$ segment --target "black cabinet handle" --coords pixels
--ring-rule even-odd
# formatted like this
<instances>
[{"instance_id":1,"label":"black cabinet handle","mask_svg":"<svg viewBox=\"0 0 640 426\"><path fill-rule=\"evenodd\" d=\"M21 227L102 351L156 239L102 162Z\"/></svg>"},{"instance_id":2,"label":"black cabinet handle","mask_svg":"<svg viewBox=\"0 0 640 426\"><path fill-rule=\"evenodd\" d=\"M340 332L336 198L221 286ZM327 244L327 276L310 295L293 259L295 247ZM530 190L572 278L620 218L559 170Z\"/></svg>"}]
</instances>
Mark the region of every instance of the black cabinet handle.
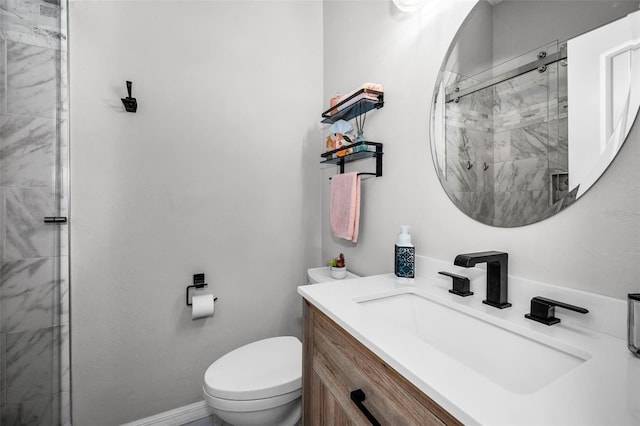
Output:
<instances>
[{"instance_id":1,"label":"black cabinet handle","mask_svg":"<svg viewBox=\"0 0 640 426\"><path fill-rule=\"evenodd\" d=\"M365 406L362 402L366 400L366 396L362 389L358 389L353 391L352 391L350 395L351 399L360 410L370 422L374 426L382 426L377 420Z\"/></svg>"},{"instance_id":2,"label":"black cabinet handle","mask_svg":"<svg viewBox=\"0 0 640 426\"><path fill-rule=\"evenodd\" d=\"M62 224L67 223L67 217L44 217L44 223L51 224Z\"/></svg>"}]
</instances>

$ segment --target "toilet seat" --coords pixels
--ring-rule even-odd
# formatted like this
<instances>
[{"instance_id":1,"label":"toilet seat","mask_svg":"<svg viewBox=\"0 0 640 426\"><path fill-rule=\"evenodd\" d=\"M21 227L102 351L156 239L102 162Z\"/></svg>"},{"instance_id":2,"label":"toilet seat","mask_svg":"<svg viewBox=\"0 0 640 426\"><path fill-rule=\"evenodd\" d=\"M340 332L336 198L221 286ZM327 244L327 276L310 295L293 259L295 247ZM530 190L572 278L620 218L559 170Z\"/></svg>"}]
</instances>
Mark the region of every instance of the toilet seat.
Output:
<instances>
[{"instance_id":1,"label":"toilet seat","mask_svg":"<svg viewBox=\"0 0 640 426\"><path fill-rule=\"evenodd\" d=\"M211 396L203 386L203 393L205 401L208 405L215 409L237 412L243 412L265 410L283 405L300 397L302 393L302 389L298 389L292 392L286 394L273 397L254 400L230 400Z\"/></svg>"},{"instance_id":2,"label":"toilet seat","mask_svg":"<svg viewBox=\"0 0 640 426\"><path fill-rule=\"evenodd\" d=\"M244 402L248 405L265 404L274 404L276 399L282 399L281 403L285 403L297 397L301 393L302 381L302 343L294 336L281 336L266 339L251 343L236 349L223 356L210 365L205 374L203 388L205 395L212 399L212 403L225 405L234 404ZM297 396L291 396L297 392Z\"/></svg>"}]
</instances>

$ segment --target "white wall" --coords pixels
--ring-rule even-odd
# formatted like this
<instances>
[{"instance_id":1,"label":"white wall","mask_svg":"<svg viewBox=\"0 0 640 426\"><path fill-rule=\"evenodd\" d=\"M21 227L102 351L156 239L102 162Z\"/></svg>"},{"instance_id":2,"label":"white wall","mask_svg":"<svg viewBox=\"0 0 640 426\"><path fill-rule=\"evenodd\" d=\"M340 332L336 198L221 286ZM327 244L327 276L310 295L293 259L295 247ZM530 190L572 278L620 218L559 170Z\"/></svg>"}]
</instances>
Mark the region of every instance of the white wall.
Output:
<instances>
[{"instance_id":1,"label":"white wall","mask_svg":"<svg viewBox=\"0 0 640 426\"><path fill-rule=\"evenodd\" d=\"M410 224L418 254L451 261L459 253L496 249L510 253L510 274L522 277L622 298L629 292L638 292L640 269L640 189L637 184L640 180L640 125L636 124L618 157L597 184L575 204L554 217L529 226L508 229L491 227L479 223L461 213L446 196L435 173L429 147L429 109L438 70L444 55L459 25L474 4L472 0L441 1L415 14L400 14L390 2L324 2L324 103L337 91L344 92L366 81L381 82L385 88L385 107L367 116L365 134L371 139L384 143L384 177L363 181L360 237L357 246L332 237L328 222L329 176L336 171L332 168L324 171L323 188L323 259L328 259L341 251L345 253L349 268L359 274L375 274L393 271L393 247L400 224ZM354 163L352 170L371 169L370 163ZM370 25L350 25L356 17ZM317 142L318 150L322 149L322 140Z\"/></svg>"},{"instance_id":2,"label":"white wall","mask_svg":"<svg viewBox=\"0 0 640 426\"><path fill-rule=\"evenodd\" d=\"M204 372L211 362L235 347L261 338L300 333L300 301L295 288L306 280L305 269L320 264L319 173L317 143L321 140L319 117L321 111L322 35L321 2L119 1L70 2L72 191L71 244L73 393L74 425L112 425L141 418L203 399L201 389ZM186 287L198 271L206 273L209 288L218 298L215 317L193 322L184 300ZM126 96L125 80L131 80L139 106L137 114L123 112L120 98Z\"/></svg>"},{"instance_id":3,"label":"white wall","mask_svg":"<svg viewBox=\"0 0 640 426\"><path fill-rule=\"evenodd\" d=\"M493 11L494 7L487 2L482 2L475 11L473 16L469 16L465 23L465 33L473 36L471 37L460 37L456 45L452 50L446 68L446 70L462 75L466 77L470 77L488 70L493 67L493 44L486 41L492 40L493 34Z\"/></svg>"}]
</instances>

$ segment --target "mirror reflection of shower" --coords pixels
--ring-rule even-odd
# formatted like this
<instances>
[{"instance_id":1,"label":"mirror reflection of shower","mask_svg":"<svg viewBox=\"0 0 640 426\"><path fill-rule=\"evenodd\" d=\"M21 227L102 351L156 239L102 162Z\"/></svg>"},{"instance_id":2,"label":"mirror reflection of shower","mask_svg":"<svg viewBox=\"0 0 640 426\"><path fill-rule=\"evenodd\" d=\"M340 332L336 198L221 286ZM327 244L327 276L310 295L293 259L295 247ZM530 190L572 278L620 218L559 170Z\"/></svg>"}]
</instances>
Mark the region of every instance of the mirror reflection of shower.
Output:
<instances>
[{"instance_id":1,"label":"mirror reflection of shower","mask_svg":"<svg viewBox=\"0 0 640 426\"><path fill-rule=\"evenodd\" d=\"M480 222L499 227L523 226L549 217L570 205L593 185L616 155L631 128L640 104L640 2L629 2L624 5L630 10L613 10L610 3L594 1L524 2L505 0L498 2L480 1L464 24L451 47L440 74L432 111L432 152L437 173L446 192L459 209ZM577 7L589 7L580 20L568 21ZM537 31L535 17L546 20L547 31ZM558 27L558 22L566 22L568 28ZM552 31L548 22L555 19L555 26ZM549 40L550 36L567 37L556 40ZM557 12L564 7L563 15Z\"/></svg>"},{"instance_id":2,"label":"mirror reflection of shower","mask_svg":"<svg viewBox=\"0 0 640 426\"><path fill-rule=\"evenodd\" d=\"M443 166L451 194L458 203L475 208L474 214L498 226L508 226L521 221L527 216L543 217L553 213L552 207L568 195L568 151L567 138L568 114L566 68L559 65L560 61L567 62L565 48L554 43L540 48L469 78L451 72L445 83L445 152Z\"/></svg>"}]
</instances>

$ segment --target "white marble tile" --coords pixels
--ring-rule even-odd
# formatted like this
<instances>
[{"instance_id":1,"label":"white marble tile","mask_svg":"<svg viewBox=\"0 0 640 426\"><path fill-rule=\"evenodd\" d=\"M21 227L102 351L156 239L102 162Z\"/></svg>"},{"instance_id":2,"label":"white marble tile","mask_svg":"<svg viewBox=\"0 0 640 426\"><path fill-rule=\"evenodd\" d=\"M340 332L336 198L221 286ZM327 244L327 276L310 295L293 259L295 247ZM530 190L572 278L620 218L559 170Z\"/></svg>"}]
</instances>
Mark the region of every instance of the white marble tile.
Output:
<instances>
[{"instance_id":1,"label":"white marble tile","mask_svg":"<svg viewBox=\"0 0 640 426\"><path fill-rule=\"evenodd\" d=\"M70 425L70 422L64 422L64 416L65 402L61 394L56 394L50 396L8 405L3 411L2 421L1 425L20 426L47 426Z\"/></svg>"},{"instance_id":2,"label":"white marble tile","mask_svg":"<svg viewBox=\"0 0 640 426\"><path fill-rule=\"evenodd\" d=\"M69 325L63 325L58 327L54 327L55 334L54 347L54 352L53 356L54 360L54 364L57 368L56 374L54 376L54 392L71 391L70 368L70 346Z\"/></svg>"},{"instance_id":3,"label":"white marble tile","mask_svg":"<svg viewBox=\"0 0 640 426\"><path fill-rule=\"evenodd\" d=\"M20 415L21 404L9 404L4 406L0 407L0 425L5 426L21 426Z\"/></svg>"},{"instance_id":4,"label":"white marble tile","mask_svg":"<svg viewBox=\"0 0 640 426\"><path fill-rule=\"evenodd\" d=\"M0 424L4 426L71 426L70 415L65 415L66 412L70 412L69 406L62 405L66 402L53 396L48 398L42 398L21 403L7 405L6 407L0 408Z\"/></svg>"},{"instance_id":5,"label":"white marble tile","mask_svg":"<svg viewBox=\"0 0 640 426\"><path fill-rule=\"evenodd\" d=\"M474 155L473 140L468 137L471 131L465 128L454 126L447 126L446 135L446 156L448 162L472 161L475 160Z\"/></svg>"},{"instance_id":6,"label":"white marble tile","mask_svg":"<svg viewBox=\"0 0 640 426\"><path fill-rule=\"evenodd\" d=\"M0 37L0 114L6 113L6 51L6 43L4 39Z\"/></svg>"},{"instance_id":7,"label":"white marble tile","mask_svg":"<svg viewBox=\"0 0 640 426\"><path fill-rule=\"evenodd\" d=\"M57 396L51 396L49 397L32 400L21 403L20 412L20 425L37 425L42 426L49 425L53 426L58 424L56 420L59 410L59 406Z\"/></svg>"},{"instance_id":8,"label":"white marble tile","mask_svg":"<svg viewBox=\"0 0 640 426\"><path fill-rule=\"evenodd\" d=\"M0 332L0 409L6 405L6 379L5 377L6 373L5 369L6 347L6 334ZM4 424L0 419L0 425ZM1 418L1 412L0 415Z\"/></svg>"},{"instance_id":9,"label":"white marble tile","mask_svg":"<svg viewBox=\"0 0 640 426\"><path fill-rule=\"evenodd\" d=\"M483 131L453 126L447 126L446 145L446 149L447 159L464 162L469 161L476 162L493 161L493 136L491 132Z\"/></svg>"},{"instance_id":10,"label":"white marble tile","mask_svg":"<svg viewBox=\"0 0 640 426\"><path fill-rule=\"evenodd\" d=\"M61 345L68 345L68 326L57 326L49 328L16 333L10 333L6 335L6 382L7 404L17 403L49 397L60 392L62 383L60 377L60 349Z\"/></svg>"},{"instance_id":11,"label":"white marble tile","mask_svg":"<svg viewBox=\"0 0 640 426\"><path fill-rule=\"evenodd\" d=\"M494 163L494 170L495 192L534 191L546 190L548 187L548 160L545 158L531 158L527 159L501 162Z\"/></svg>"},{"instance_id":12,"label":"white marble tile","mask_svg":"<svg viewBox=\"0 0 640 426\"><path fill-rule=\"evenodd\" d=\"M536 222L545 218L551 214L550 210L549 195L548 191L527 191L501 192L495 194L495 215L494 222L495 226L507 227L520 226Z\"/></svg>"},{"instance_id":13,"label":"white marble tile","mask_svg":"<svg viewBox=\"0 0 640 426\"><path fill-rule=\"evenodd\" d=\"M69 98L68 53L67 49L65 48L57 52L57 82L59 86L57 96L57 118L60 120L69 120Z\"/></svg>"},{"instance_id":14,"label":"white marble tile","mask_svg":"<svg viewBox=\"0 0 640 426\"><path fill-rule=\"evenodd\" d=\"M449 191L462 192L476 192L478 187L476 170L476 165L472 163L473 168L469 169L466 163L455 161L447 161L447 169L446 186Z\"/></svg>"},{"instance_id":15,"label":"white marble tile","mask_svg":"<svg viewBox=\"0 0 640 426\"><path fill-rule=\"evenodd\" d=\"M547 96L548 100L557 100L559 94L560 88L560 84L558 70L558 62L551 64L547 65L547 69L545 73L547 88Z\"/></svg>"},{"instance_id":16,"label":"white marble tile","mask_svg":"<svg viewBox=\"0 0 640 426\"><path fill-rule=\"evenodd\" d=\"M495 95L500 101L498 105L502 106L501 111L505 111L514 108L519 108L523 105L540 103L548 101L548 82L547 73L540 73L536 69L527 73L495 85Z\"/></svg>"},{"instance_id":17,"label":"white marble tile","mask_svg":"<svg viewBox=\"0 0 640 426\"><path fill-rule=\"evenodd\" d=\"M68 253L66 255L55 257L56 261L54 275L58 281L58 285L56 293L54 293L54 305L57 310L56 314L58 317L53 324L70 325L70 283L69 258Z\"/></svg>"},{"instance_id":18,"label":"white marble tile","mask_svg":"<svg viewBox=\"0 0 640 426\"><path fill-rule=\"evenodd\" d=\"M7 40L7 89L7 113L12 114L52 118L57 116L58 101L57 97L58 89L58 55L55 50Z\"/></svg>"},{"instance_id":19,"label":"white marble tile","mask_svg":"<svg viewBox=\"0 0 640 426\"><path fill-rule=\"evenodd\" d=\"M44 224L42 219L46 216L51 216L56 214L55 196L51 190L27 188L5 188L5 260L13 260L29 258L57 256L59 252L58 242L61 225Z\"/></svg>"},{"instance_id":20,"label":"white marble tile","mask_svg":"<svg viewBox=\"0 0 640 426\"><path fill-rule=\"evenodd\" d=\"M490 131L492 126L492 111L491 107L492 99L487 95L491 92L481 91L461 98L459 102L450 102L445 105L445 118L447 125L452 125L469 129L484 131Z\"/></svg>"},{"instance_id":21,"label":"white marble tile","mask_svg":"<svg viewBox=\"0 0 640 426\"><path fill-rule=\"evenodd\" d=\"M550 150L549 154L550 160L550 169L557 171L568 171L568 120L564 118L559 120L554 120L549 123L550 135Z\"/></svg>"},{"instance_id":22,"label":"white marble tile","mask_svg":"<svg viewBox=\"0 0 640 426\"><path fill-rule=\"evenodd\" d=\"M59 49L62 42L66 41L66 30L61 30L62 24L66 24L66 17L63 9L60 5L40 0L0 0L0 33L4 38L33 45L55 49Z\"/></svg>"},{"instance_id":23,"label":"white marble tile","mask_svg":"<svg viewBox=\"0 0 640 426\"><path fill-rule=\"evenodd\" d=\"M511 132L509 130L500 132L494 134L494 162L502 162L507 161L511 159L510 146L511 136Z\"/></svg>"},{"instance_id":24,"label":"white marble tile","mask_svg":"<svg viewBox=\"0 0 640 426\"><path fill-rule=\"evenodd\" d=\"M56 120L36 117L11 116L5 118L0 124L0 182L5 186L36 187L51 188L56 165Z\"/></svg>"},{"instance_id":25,"label":"white marble tile","mask_svg":"<svg viewBox=\"0 0 640 426\"><path fill-rule=\"evenodd\" d=\"M549 142L549 130L547 122L540 124L515 129L510 131L510 160L517 160L542 157L547 157L549 150L548 146Z\"/></svg>"},{"instance_id":26,"label":"white marble tile","mask_svg":"<svg viewBox=\"0 0 640 426\"><path fill-rule=\"evenodd\" d=\"M56 155L57 173L55 186L64 188L68 187L69 181L69 145L68 141L69 137L69 120L60 120L57 122L56 133L56 146L57 144Z\"/></svg>"},{"instance_id":27,"label":"white marble tile","mask_svg":"<svg viewBox=\"0 0 640 426\"><path fill-rule=\"evenodd\" d=\"M2 262L0 270L0 324L4 333L23 331L49 327L62 324L68 317L68 304L65 300L68 296L68 286L66 277L60 277L60 263L66 264L66 258L46 258L32 259Z\"/></svg>"},{"instance_id":28,"label":"white marble tile","mask_svg":"<svg viewBox=\"0 0 640 426\"><path fill-rule=\"evenodd\" d=\"M5 236L6 227L5 226L5 191L4 187L0 187L0 261L4 260Z\"/></svg>"},{"instance_id":29,"label":"white marble tile","mask_svg":"<svg viewBox=\"0 0 640 426\"><path fill-rule=\"evenodd\" d=\"M478 163L478 169L476 170L478 185L477 192L488 193L493 193L495 186L493 169L494 165L493 161L488 160L487 162L482 164Z\"/></svg>"},{"instance_id":30,"label":"white marble tile","mask_svg":"<svg viewBox=\"0 0 640 426\"><path fill-rule=\"evenodd\" d=\"M53 328L7 334L6 341L7 345L6 358L6 380L7 402L9 404L35 399L51 395L54 391L53 386L54 375L53 366L53 353L54 337Z\"/></svg>"},{"instance_id":31,"label":"white marble tile","mask_svg":"<svg viewBox=\"0 0 640 426\"><path fill-rule=\"evenodd\" d=\"M477 192L449 192L450 197L454 203L462 212L475 219L480 220L484 223L492 223L494 212L494 196L492 192L481 193Z\"/></svg>"}]
</instances>

